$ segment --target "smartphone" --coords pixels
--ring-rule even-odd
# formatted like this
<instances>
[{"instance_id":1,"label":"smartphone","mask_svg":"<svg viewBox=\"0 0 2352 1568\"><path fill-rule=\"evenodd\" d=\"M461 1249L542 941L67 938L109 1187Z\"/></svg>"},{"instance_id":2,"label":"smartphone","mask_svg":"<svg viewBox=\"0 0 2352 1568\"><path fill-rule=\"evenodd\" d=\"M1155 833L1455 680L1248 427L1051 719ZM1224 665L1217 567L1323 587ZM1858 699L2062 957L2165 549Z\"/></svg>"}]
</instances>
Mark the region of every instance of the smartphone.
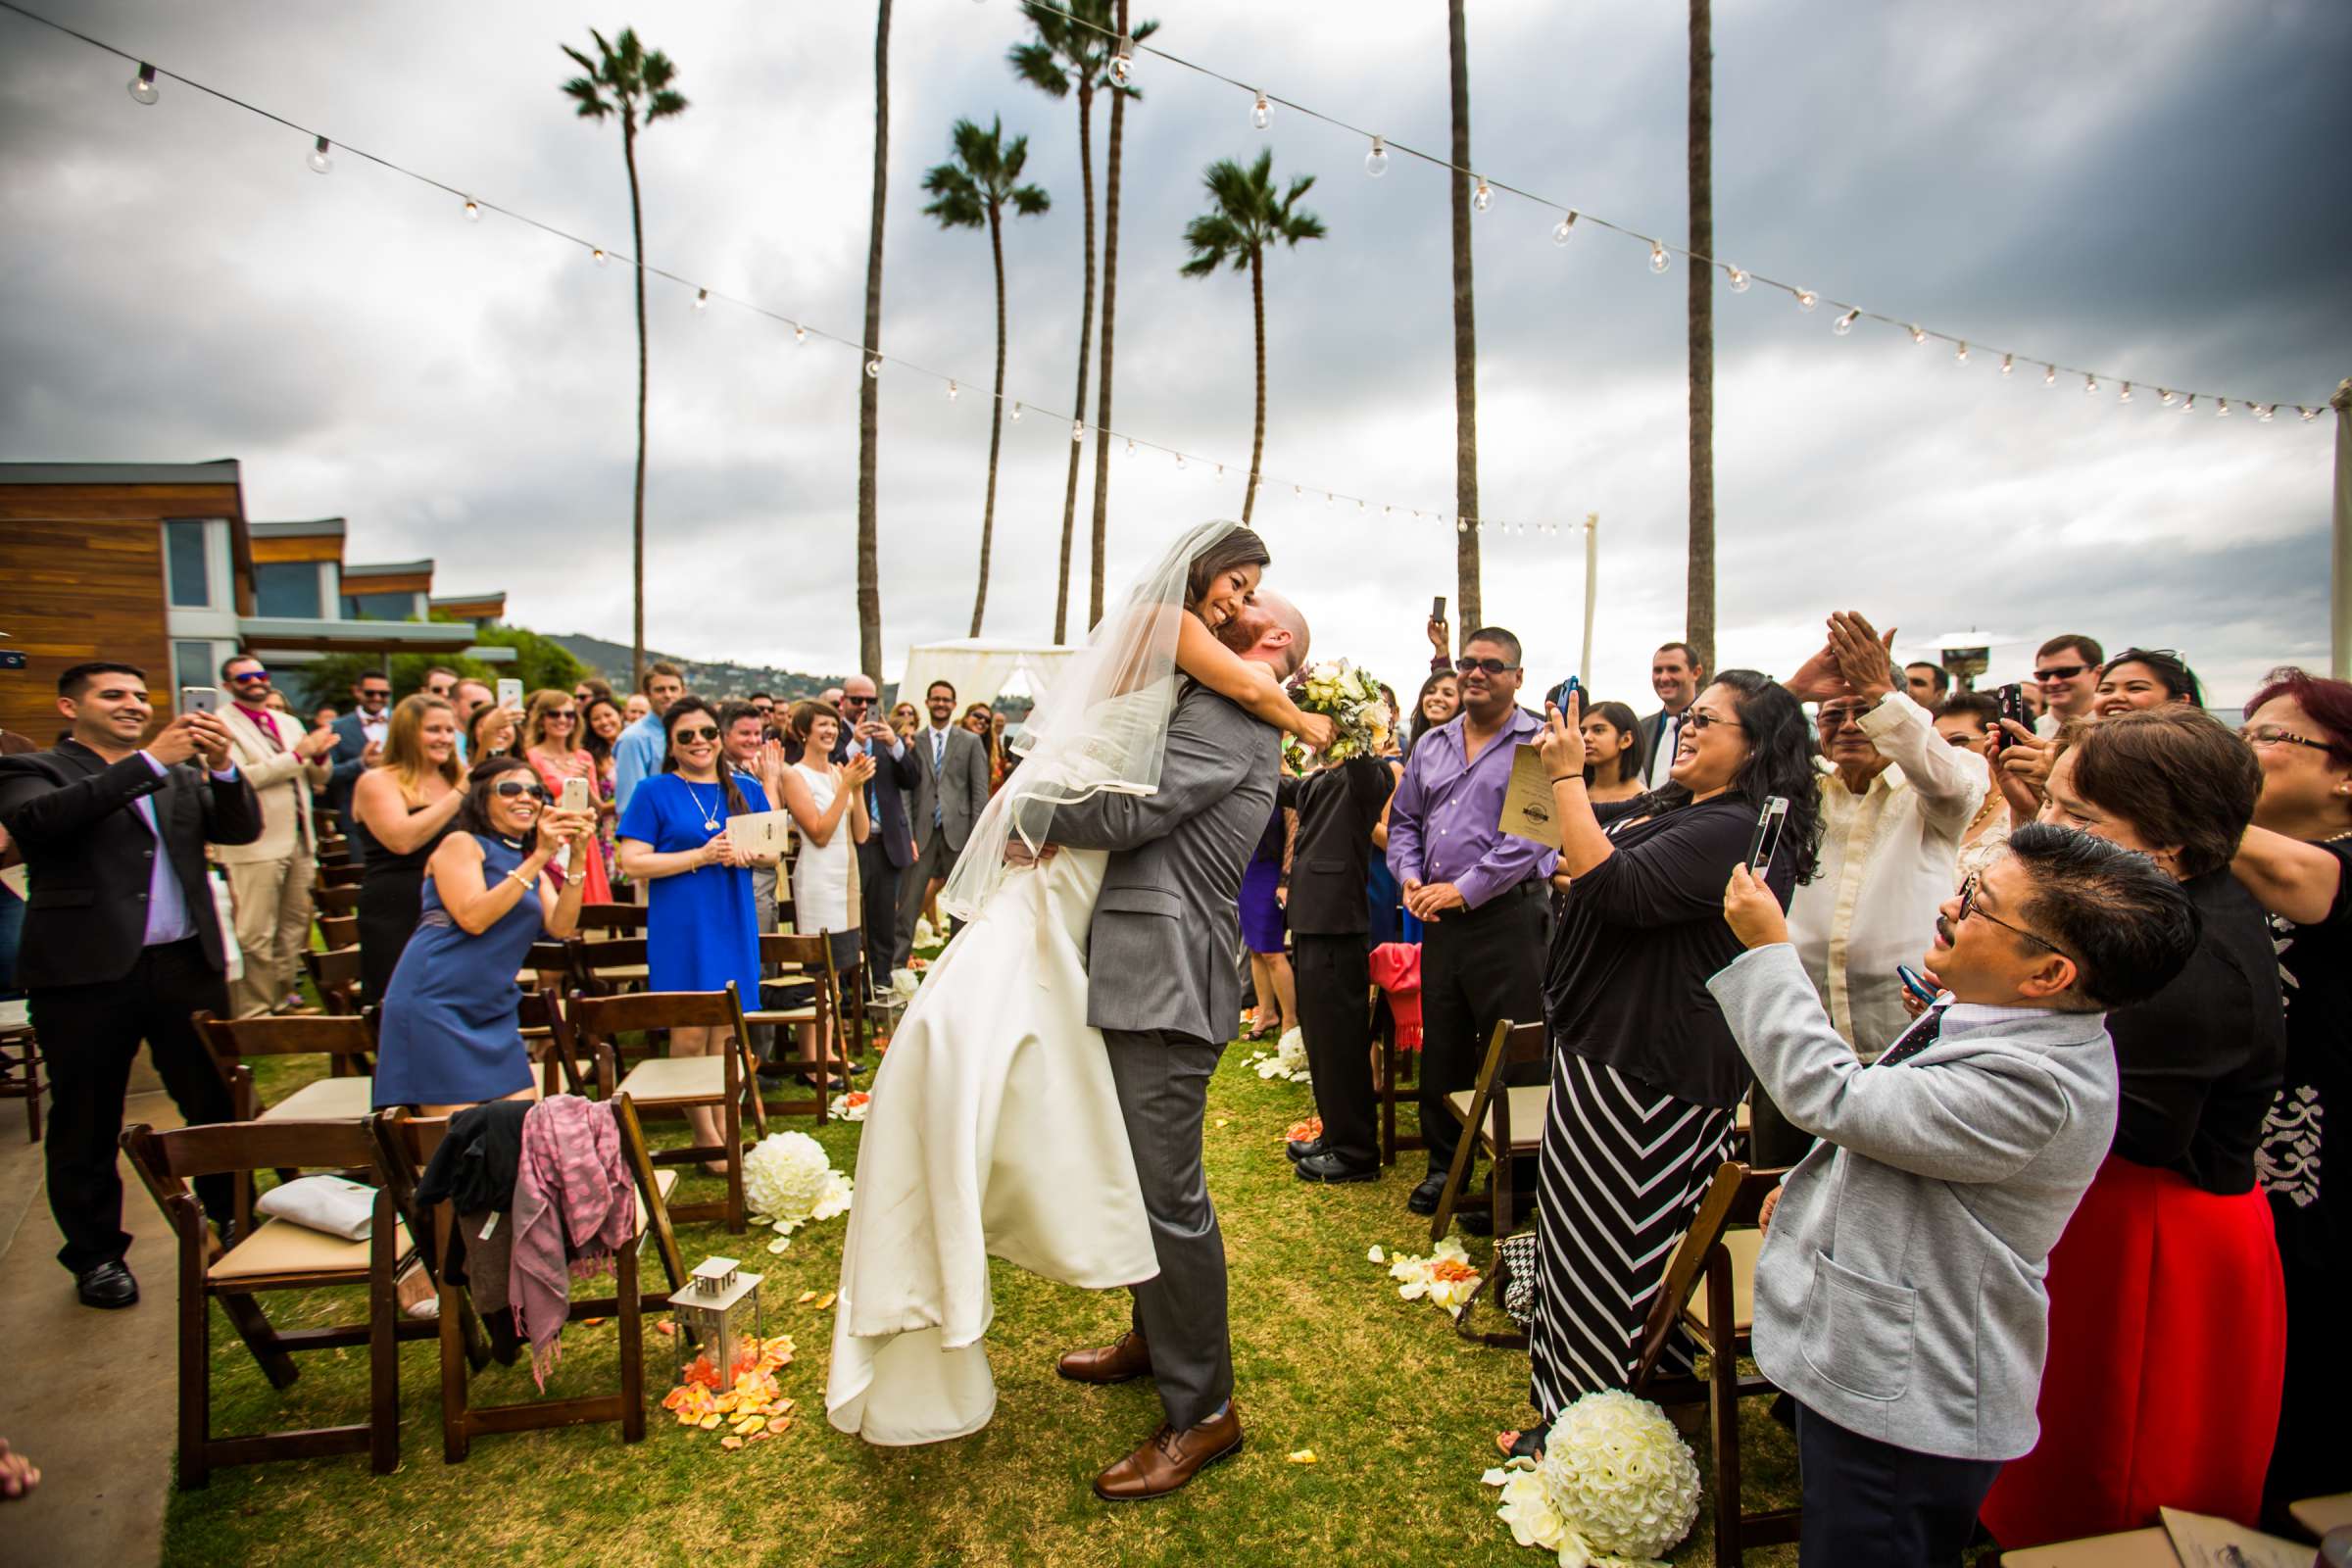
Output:
<instances>
[{"instance_id":1,"label":"smartphone","mask_svg":"<svg viewBox=\"0 0 2352 1568\"><path fill-rule=\"evenodd\" d=\"M179 688L179 710L180 713L197 712L217 715L220 707L220 693L218 688L193 686Z\"/></svg>"},{"instance_id":2,"label":"smartphone","mask_svg":"<svg viewBox=\"0 0 2352 1568\"><path fill-rule=\"evenodd\" d=\"M1430 618L1435 621L1443 622L1446 618L1446 598L1441 595L1434 598Z\"/></svg>"},{"instance_id":3,"label":"smartphone","mask_svg":"<svg viewBox=\"0 0 2352 1568\"><path fill-rule=\"evenodd\" d=\"M571 777L564 780L559 802L559 808L567 811L586 811L590 806L590 787L587 779L579 777Z\"/></svg>"},{"instance_id":4,"label":"smartphone","mask_svg":"<svg viewBox=\"0 0 2352 1568\"><path fill-rule=\"evenodd\" d=\"M523 696L523 684L518 678L499 678L496 683L496 702L498 707L520 709Z\"/></svg>"},{"instance_id":5,"label":"smartphone","mask_svg":"<svg viewBox=\"0 0 2352 1568\"><path fill-rule=\"evenodd\" d=\"M1569 711L1569 699L1573 696L1580 696L1583 690L1579 677L1572 674L1548 693L1545 700L1548 706L1556 710L1565 717Z\"/></svg>"},{"instance_id":6,"label":"smartphone","mask_svg":"<svg viewBox=\"0 0 2352 1568\"><path fill-rule=\"evenodd\" d=\"M1926 983L1924 976L1908 964L1897 964L1896 973L1905 990L1923 1002L1933 1004L1936 1001L1937 993Z\"/></svg>"},{"instance_id":7,"label":"smartphone","mask_svg":"<svg viewBox=\"0 0 2352 1568\"><path fill-rule=\"evenodd\" d=\"M1750 873L1760 880L1766 876L1786 818L1788 803L1787 797L1769 796L1761 808L1746 861Z\"/></svg>"},{"instance_id":8,"label":"smartphone","mask_svg":"<svg viewBox=\"0 0 2352 1568\"><path fill-rule=\"evenodd\" d=\"M1994 694L2000 719L2015 722L2030 731L2034 729L2034 718L2024 700L2021 685L2013 682L1998 687ZM2012 741L2004 728L1995 724L1991 750L1996 754Z\"/></svg>"}]
</instances>

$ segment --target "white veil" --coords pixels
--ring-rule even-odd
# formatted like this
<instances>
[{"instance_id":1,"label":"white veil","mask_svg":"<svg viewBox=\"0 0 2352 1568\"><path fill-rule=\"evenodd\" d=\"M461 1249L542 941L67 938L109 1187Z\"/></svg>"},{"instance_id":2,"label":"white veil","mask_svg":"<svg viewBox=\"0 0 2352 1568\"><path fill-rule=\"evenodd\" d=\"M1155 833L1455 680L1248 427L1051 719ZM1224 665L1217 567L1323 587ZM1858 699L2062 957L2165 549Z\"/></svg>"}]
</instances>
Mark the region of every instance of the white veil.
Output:
<instances>
[{"instance_id":1,"label":"white veil","mask_svg":"<svg viewBox=\"0 0 2352 1568\"><path fill-rule=\"evenodd\" d=\"M941 906L960 919L971 919L1007 875L1006 849L1016 835L1033 852L1047 839L1054 807L1105 792L1150 796L1158 789L1170 714L1176 698L1175 652L1191 568L1197 557L1241 525L1218 519L1190 529L1108 609L1081 651L1066 661L1033 710L1015 749L1022 760L981 814L940 898Z\"/></svg>"}]
</instances>

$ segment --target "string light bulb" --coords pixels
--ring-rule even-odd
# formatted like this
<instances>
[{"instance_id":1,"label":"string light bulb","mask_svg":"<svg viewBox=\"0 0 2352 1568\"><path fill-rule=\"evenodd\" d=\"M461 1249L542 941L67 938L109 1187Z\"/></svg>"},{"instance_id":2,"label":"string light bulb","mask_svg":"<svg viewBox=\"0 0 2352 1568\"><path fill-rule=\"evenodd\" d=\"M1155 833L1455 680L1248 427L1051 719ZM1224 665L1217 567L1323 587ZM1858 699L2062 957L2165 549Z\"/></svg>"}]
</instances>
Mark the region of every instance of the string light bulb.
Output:
<instances>
[{"instance_id":1,"label":"string light bulb","mask_svg":"<svg viewBox=\"0 0 2352 1568\"><path fill-rule=\"evenodd\" d=\"M1861 311L1857 308L1843 313L1834 321L1832 330L1835 335L1843 336L1848 335L1859 317Z\"/></svg>"},{"instance_id":2,"label":"string light bulb","mask_svg":"<svg viewBox=\"0 0 2352 1568\"><path fill-rule=\"evenodd\" d=\"M2317 407L2297 406L2297 414L2302 422L2313 422L2318 416L2320 411Z\"/></svg>"},{"instance_id":3,"label":"string light bulb","mask_svg":"<svg viewBox=\"0 0 2352 1568\"><path fill-rule=\"evenodd\" d=\"M1457 532L1465 534L1469 532L1469 525L1467 521L1456 521Z\"/></svg>"},{"instance_id":4,"label":"string light bulb","mask_svg":"<svg viewBox=\"0 0 2352 1568\"><path fill-rule=\"evenodd\" d=\"M1663 273L1668 270L1671 258L1661 242L1653 240L1648 261L1649 270L1654 273Z\"/></svg>"},{"instance_id":5,"label":"string light bulb","mask_svg":"<svg viewBox=\"0 0 2352 1568\"><path fill-rule=\"evenodd\" d=\"M312 150L306 160L308 166L315 173L325 174L331 172L332 164L329 139L322 135L318 135Z\"/></svg>"},{"instance_id":6,"label":"string light bulb","mask_svg":"<svg viewBox=\"0 0 2352 1568\"><path fill-rule=\"evenodd\" d=\"M1023 415L1023 406L1017 399L1013 405L1008 416L1011 422L1019 422Z\"/></svg>"},{"instance_id":7,"label":"string light bulb","mask_svg":"<svg viewBox=\"0 0 2352 1568\"><path fill-rule=\"evenodd\" d=\"M2042 381L2045 386L2054 386L2056 379L2057 372L2054 365L2045 365L2045 374Z\"/></svg>"},{"instance_id":8,"label":"string light bulb","mask_svg":"<svg viewBox=\"0 0 2352 1568\"><path fill-rule=\"evenodd\" d=\"M879 356L869 357L864 366L864 372L868 378L878 379L882 373L883 362Z\"/></svg>"},{"instance_id":9,"label":"string light bulb","mask_svg":"<svg viewBox=\"0 0 2352 1568\"><path fill-rule=\"evenodd\" d=\"M1956 347L1954 355L1954 364L1959 365L1965 365L1969 362L1970 354L1968 343L1964 339Z\"/></svg>"},{"instance_id":10,"label":"string light bulb","mask_svg":"<svg viewBox=\"0 0 2352 1568\"><path fill-rule=\"evenodd\" d=\"M1127 457L1132 458L1137 454L1137 443L1130 437L1126 442L1125 453Z\"/></svg>"},{"instance_id":11,"label":"string light bulb","mask_svg":"<svg viewBox=\"0 0 2352 1568\"><path fill-rule=\"evenodd\" d=\"M1927 334L1923 328L1915 323L1906 328L1915 346L1924 346L1927 340Z\"/></svg>"},{"instance_id":12,"label":"string light bulb","mask_svg":"<svg viewBox=\"0 0 2352 1568\"><path fill-rule=\"evenodd\" d=\"M1174 455L1175 466L1180 470L1186 467L1186 459L1184 454L1179 452Z\"/></svg>"},{"instance_id":13,"label":"string light bulb","mask_svg":"<svg viewBox=\"0 0 2352 1568\"><path fill-rule=\"evenodd\" d=\"M605 251L601 248L594 248L592 252L592 262L598 266L605 266L608 259Z\"/></svg>"},{"instance_id":14,"label":"string light bulb","mask_svg":"<svg viewBox=\"0 0 2352 1568\"><path fill-rule=\"evenodd\" d=\"M1224 471L1223 464L1219 463L1214 466L1212 476L1212 481L1221 482Z\"/></svg>"},{"instance_id":15,"label":"string light bulb","mask_svg":"<svg viewBox=\"0 0 2352 1568\"><path fill-rule=\"evenodd\" d=\"M467 198L465 202L463 208L463 216L467 222L478 222L481 215L479 206L473 199Z\"/></svg>"},{"instance_id":16,"label":"string light bulb","mask_svg":"<svg viewBox=\"0 0 2352 1568\"><path fill-rule=\"evenodd\" d=\"M707 311L709 301L709 292L707 287L699 288L692 307L698 314Z\"/></svg>"},{"instance_id":17,"label":"string light bulb","mask_svg":"<svg viewBox=\"0 0 2352 1568\"><path fill-rule=\"evenodd\" d=\"M2228 417L2231 412L2228 398L2220 398L2217 404L2217 416Z\"/></svg>"},{"instance_id":18,"label":"string light bulb","mask_svg":"<svg viewBox=\"0 0 2352 1568\"><path fill-rule=\"evenodd\" d=\"M948 383L946 395L949 401L954 402L959 400L960 390L959 385L955 379L951 378Z\"/></svg>"},{"instance_id":19,"label":"string light bulb","mask_svg":"<svg viewBox=\"0 0 2352 1568\"><path fill-rule=\"evenodd\" d=\"M2253 412L2257 419L2263 422L2269 422L2275 417L2276 410L2276 405L2251 405Z\"/></svg>"},{"instance_id":20,"label":"string light bulb","mask_svg":"<svg viewBox=\"0 0 2352 1568\"><path fill-rule=\"evenodd\" d=\"M2176 403L2178 396L2175 392L2168 388L2159 388L2161 406L2169 408Z\"/></svg>"},{"instance_id":21,"label":"string light bulb","mask_svg":"<svg viewBox=\"0 0 2352 1568\"><path fill-rule=\"evenodd\" d=\"M2195 411L2196 394L2189 393L2180 406L2180 411L2185 414L2191 414Z\"/></svg>"},{"instance_id":22,"label":"string light bulb","mask_svg":"<svg viewBox=\"0 0 2352 1568\"><path fill-rule=\"evenodd\" d=\"M1483 176L1479 176L1474 190L1473 203L1475 210L1483 213L1491 208L1493 192L1490 185Z\"/></svg>"},{"instance_id":23,"label":"string light bulb","mask_svg":"<svg viewBox=\"0 0 2352 1568\"><path fill-rule=\"evenodd\" d=\"M1267 97L1262 91L1256 94L1255 101L1251 114L1251 122L1254 128L1262 132L1270 127L1271 108Z\"/></svg>"},{"instance_id":24,"label":"string light bulb","mask_svg":"<svg viewBox=\"0 0 2352 1568\"><path fill-rule=\"evenodd\" d=\"M1572 210L1566 214L1552 231L1552 237L1555 244L1564 246L1570 242L1577 216Z\"/></svg>"},{"instance_id":25,"label":"string light bulb","mask_svg":"<svg viewBox=\"0 0 2352 1568\"><path fill-rule=\"evenodd\" d=\"M1745 293L1751 285L1750 275L1743 270L1735 265L1726 264L1727 279L1728 285L1734 293Z\"/></svg>"},{"instance_id":26,"label":"string light bulb","mask_svg":"<svg viewBox=\"0 0 2352 1568\"><path fill-rule=\"evenodd\" d=\"M140 105L153 106L161 95L156 82L155 67L141 61L134 78L126 84L127 93Z\"/></svg>"},{"instance_id":27,"label":"string light bulb","mask_svg":"<svg viewBox=\"0 0 2352 1568\"><path fill-rule=\"evenodd\" d=\"M1794 299L1800 311L1811 313L1819 304L1819 297L1813 290L1800 288L1794 292Z\"/></svg>"},{"instance_id":28,"label":"string light bulb","mask_svg":"<svg viewBox=\"0 0 2352 1568\"><path fill-rule=\"evenodd\" d=\"M1083 442L1085 434L1085 425L1082 418L1073 419L1071 434L1071 438L1074 444Z\"/></svg>"},{"instance_id":29,"label":"string light bulb","mask_svg":"<svg viewBox=\"0 0 2352 1568\"><path fill-rule=\"evenodd\" d=\"M1134 68L1132 37L1123 33L1117 40L1109 69L1112 81L1121 88L1130 85Z\"/></svg>"},{"instance_id":30,"label":"string light bulb","mask_svg":"<svg viewBox=\"0 0 2352 1568\"><path fill-rule=\"evenodd\" d=\"M2130 404L2133 399L2132 384L2126 380L2122 385L2119 395L2119 403Z\"/></svg>"},{"instance_id":31,"label":"string light bulb","mask_svg":"<svg viewBox=\"0 0 2352 1568\"><path fill-rule=\"evenodd\" d=\"M1369 177L1378 178L1384 175L1389 167L1390 159L1383 136L1376 134L1371 138L1371 146L1364 161L1365 172Z\"/></svg>"},{"instance_id":32,"label":"string light bulb","mask_svg":"<svg viewBox=\"0 0 2352 1568\"><path fill-rule=\"evenodd\" d=\"M2014 356L2010 353L2003 353L1999 368L2000 374L2005 377L2013 374L2014 365Z\"/></svg>"},{"instance_id":33,"label":"string light bulb","mask_svg":"<svg viewBox=\"0 0 2352 1568\"><path fill-rule=\"evenodd\" d=\"M2086 396L2095 396L2099 389L2095 375L2085 373L2083 390Z\"/></svg>"},{"instance_id":34,"label":"string light bulb","mask_svg":"<svg viewBox=\"0 0 2352 1568\"><path fill-rule=\"evenodd\" d=\"M795 322L793 335L795 346L804 346L808 339L808 331L805 325Z\"/></svg>"}]
</instances>

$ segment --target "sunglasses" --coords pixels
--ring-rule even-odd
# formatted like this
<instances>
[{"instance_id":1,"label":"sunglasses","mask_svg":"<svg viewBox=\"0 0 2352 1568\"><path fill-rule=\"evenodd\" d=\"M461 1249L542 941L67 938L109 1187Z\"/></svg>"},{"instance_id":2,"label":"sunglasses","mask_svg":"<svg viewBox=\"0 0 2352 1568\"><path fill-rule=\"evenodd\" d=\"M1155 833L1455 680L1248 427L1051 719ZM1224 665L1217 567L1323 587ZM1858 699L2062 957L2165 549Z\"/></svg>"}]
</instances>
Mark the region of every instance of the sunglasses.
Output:
<instances>
[{"instance_id":1,"label":"sunglasses","mask_svg":"<svg viewBox=\"0 0 2352 1568\"><path fill-rule=\"evenodd\" d=\"M231 675L230 679L233 684L267 681L270 677L267 670L257 669Z\"/></svg>"},{"instance_id":2,"label":"sunglasses","mask_svg":"<svg viewBox=\"0 0 2352 1568\"><path fill-rule=\"evenodd\" d=\"M1819 711L1818 718L1825 727L1841 727L1850 723L1859 728L1859 721L1870 710L1867 706L1853 706L1824 707Z\"/></svg>"},{"instance_id":3,"label":"sunglasses","mask_svg":"<svg viewBox=\"0 0 2352 1568\"><path fill-rule=\"evenodd\" d=\"M871 706L875 700L871 698L856 696L844 696L839 706L847 708L852 707L862 708Z\"/></svg>"},{"instance_id":4,"label":"sunglasses","mask_svg":"<svg viewBox=\"0 0 2352 1568\"><path fill-rule=\"evenodd\" d=\"M1683 726L1700 734L1712 727L1721 726L1737 729L1744 729L1743 725L1735 720L1714 716L1694 710L1686 712L1682 720Z\"/></svg>"},{"instance_id":5,"label":"sunglasses","mask_svg":"<svg viewBox=\"0 0 2352 1568\"><path fill-rule=\"evenodd\" d=\"M1491 676L1516 670L1522 667L1494 658L1475 658L1464 656L1454 662L1456 670L1463 675L1479 670Z\"/></svg>"},{"instance_id":6,"label":"sunglasses","mask_svg":"<svg viewBox=\"0 0 2352 1568\"><path fill-rule=\"evenodd\" d=\"M551 710L544 715L545 721L553 721L559 719L568 722L578 717L576 710Z\"/></svg>"},{"instance_id":7,"label":"sunglasses","mask_svg":"<svg viewBox=\"0 0 2352 1568\"><path fill-rule=\"evenodd\" d=\"M2058 956L2072 957L2055 944L2012 923L1991 915L1977 903L1981 877L1973 873L1964 883L1960 892L1959 918L1962 922L1974 916L1983 918L2015 934Z\"/></svg>"},{"instance_id":8,"label":"sunglasses","mask_svg":"<svg viewBox=\"0 0 2352 1568\"><path fill-rule=\"evenodd\" d=\"M494 793L501 798L514 799L528 796L542 803L552 800L552 795L543 784L514 779L499 780L493 787Z\"/></svg>"},{"instance_id":9,"label":"sunglasses","mask_svg":"<svg viewBox=\"0 0 2352 1568\"><path fill-rule=\"evenodd\" d=\"M673 741L686 744L716 741L722 733L714 726L701 726L699 727L682 727L673 732Z\"/></svg>"},{"instance_id":10,"label":"sunglasses","mask_svg":"<svg viewBox=\"0 0 2352 1568\"><path fill-rule=\"evenodd\" d=\"M2073 679L2082 674L2089 666L2080 663L2036 669L2032 672L2035 681L2045 683Z\"/></svg>"}]
</instances>

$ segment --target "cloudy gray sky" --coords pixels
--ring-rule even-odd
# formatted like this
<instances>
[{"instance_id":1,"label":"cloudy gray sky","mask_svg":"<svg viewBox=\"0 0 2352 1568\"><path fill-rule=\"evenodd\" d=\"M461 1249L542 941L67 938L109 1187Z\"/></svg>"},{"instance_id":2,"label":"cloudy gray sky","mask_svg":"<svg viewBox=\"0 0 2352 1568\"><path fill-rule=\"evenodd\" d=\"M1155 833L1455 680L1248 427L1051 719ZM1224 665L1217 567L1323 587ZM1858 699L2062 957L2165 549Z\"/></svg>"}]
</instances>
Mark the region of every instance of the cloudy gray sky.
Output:
<instances>
[{"instance_id":1,"label":"cloudy gray sky","mask_svg":"<svg viewBox=\"0 0 2352 1568\"><path fill-rule=\"evenodd\" d=\"M1844 340L1770 289L1717 296L1721 661L1785 670L1815 646L1824 610L1856 607L1914 641L1973 624L2027 639L1994 659L2009 673L2054 629L2180 647L2230 703L2272 662L2324 660L2330 425L2160 410L2154 384L2316 404L2352 368L2351 9L2335 0L2004 0L1959 8L1717 0L1716 250L1746 267L1965 337L2132 377L2135 402L2014 375L1867 322ZM242 460L254 517L349 516L353 560L435 557L442 592L504 586L518 623L626 638L634 350L628 271L346 157L318 178L296 134L170 83L153 109L131 102L122 62L0 13L1 459ZM871 12L863 6L711 4L585 17L575 6L427 1L335 12L238 1L34 0L64 22L462 188L627 249L628 202L616 132L572 118L557 44L630 23L675 59L692 110L640 143L650 260L854 338L861 308L872 117ZM1116 423L1207 460L1112 457L1114 583L1190 520L1238 512L1252 390L1247 281L1177 276L1204 164L1272 149L1278 174L1310 173L1330 236L1269 265L1269 472L1396 504L1392 519L1269 493L1256 516L1326 655L1348 654L1404 686L1420 672L1428 598L1454 591L1451 526L1406 519L1454 505L1446 176L1403 159L1369 180L1360 138L1284 112L1260 134L1236 90L1146 59L1128 127ZM1594 687L1645 709L1648 649L1683 629L1685 275L1652 276L1640 245L1587 226L1555 248L1556 212L1503 196L1476 221L1483 502L1491 516L1602 522ZM855 661L856 354L654 284L649 641L681 653L840 670ZM985 388L994 353L987 241L925 220L919 184L957 117L1004 116L1055 207L1008 231L1011 398L1069 408L1080 278L1076 111L1014 81L1003 54L1025 30L1010 0L899 0L894 47L884 348ZM1685 232L1683 7L1527 2L1472 8L1473 161L1494 176L1669 238ZM1446 142L1444 4L1270 5L1153 5L1163 47L1419 146ZM882 379L881 486L886 657L967 629L988 433L986 401L894 370ZM1038 415L1006 427L989 632L1049 635L1068 425ZM1566 532L1487 537L1487 616L1521 631L1535 677L1566 673L1582 631L1582 544Z\"/></svg>"}]
</instances>

